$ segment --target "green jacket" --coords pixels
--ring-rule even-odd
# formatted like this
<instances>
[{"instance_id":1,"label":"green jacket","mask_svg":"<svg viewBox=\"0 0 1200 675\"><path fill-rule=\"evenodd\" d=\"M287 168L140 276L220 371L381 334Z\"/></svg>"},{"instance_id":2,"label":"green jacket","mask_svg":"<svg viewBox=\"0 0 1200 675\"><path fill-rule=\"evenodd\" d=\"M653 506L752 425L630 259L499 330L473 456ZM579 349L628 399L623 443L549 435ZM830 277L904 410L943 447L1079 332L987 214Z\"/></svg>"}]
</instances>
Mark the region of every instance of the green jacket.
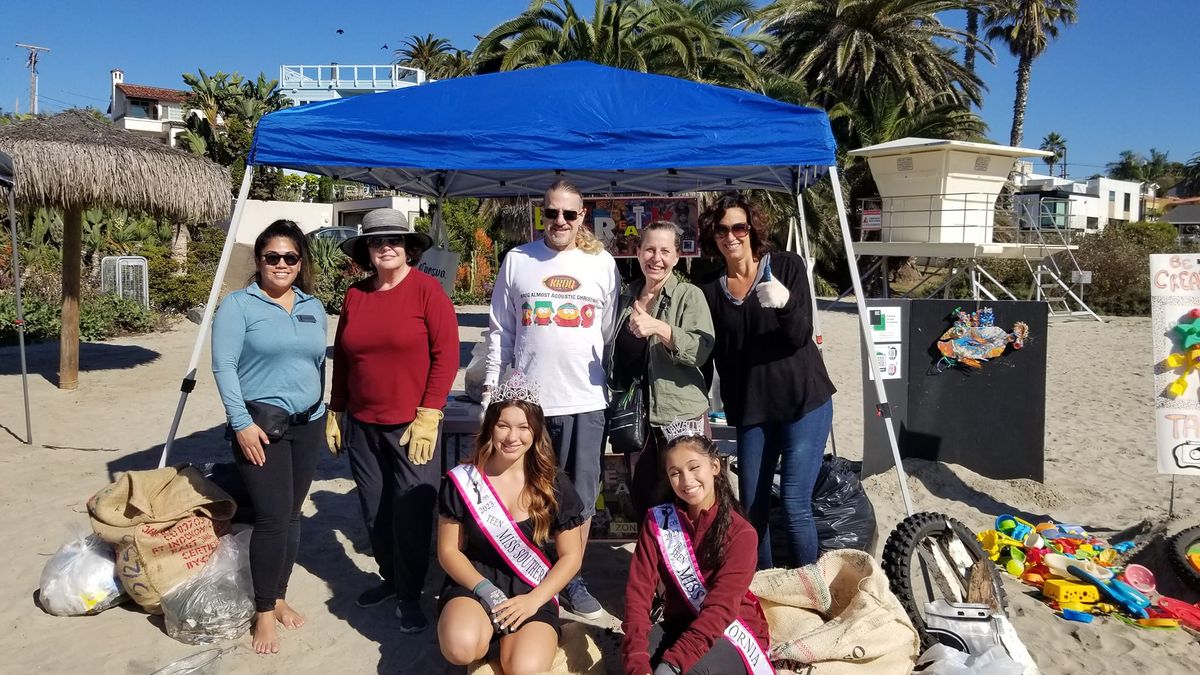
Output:
<instances>
[{"instance_id":1,"label":"green jacket","mask_svg":"<svg viewBox=\"0 0 1200 675\"><path fill-rule=\"evenodd\" d=\"M700 289L671 275L649 311L651 315L671 325L674 350L669 349L656 337L651 339L648 350L649 420L652 425L663 426L675 420L696 418L707 413L709 404L706 385L700 367L709 357L715 344L714 329L706 298ZM645 280L639 280L626 287L621 296L616 330L623 330L633 304L644 288ZM612 355L616 342L615 332L608 345L608 365L613 363ZM658 317L663 297L670 297L671 301L664 316ZM613 396L613 374L610 365L608 385Z\"/></svg>"}]
</instances>

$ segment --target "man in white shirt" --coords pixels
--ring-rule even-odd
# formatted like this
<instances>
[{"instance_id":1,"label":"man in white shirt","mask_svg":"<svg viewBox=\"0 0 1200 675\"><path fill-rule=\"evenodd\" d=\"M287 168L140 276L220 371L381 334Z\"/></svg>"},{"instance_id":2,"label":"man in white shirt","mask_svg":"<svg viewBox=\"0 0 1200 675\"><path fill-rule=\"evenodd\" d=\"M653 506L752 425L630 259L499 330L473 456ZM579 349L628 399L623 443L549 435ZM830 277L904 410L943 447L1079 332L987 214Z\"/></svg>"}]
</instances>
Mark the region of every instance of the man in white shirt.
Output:
<instances>
[{"instance_id":1,"label":"man in white shirt","mask_svg":"<svg viewBox=\"0 0 1200 675\"><path fill-rule=\"evenodd\" d=\"M507 254L499 270L491 302L484 408L505 366L517 368L541 386L541 400L549 432L561 467L568 473L583 503L586 521L582 531L585 545L599 492L606 409L604 346L614 330L621 283L614 259L583 224L585 212L581 190L562 179L548 188L542 210L544 238L514 248ZM587 618L597 618L603 611L579 575L564 588L559 598L570 611Z\"/></svg>"}]
</instances>

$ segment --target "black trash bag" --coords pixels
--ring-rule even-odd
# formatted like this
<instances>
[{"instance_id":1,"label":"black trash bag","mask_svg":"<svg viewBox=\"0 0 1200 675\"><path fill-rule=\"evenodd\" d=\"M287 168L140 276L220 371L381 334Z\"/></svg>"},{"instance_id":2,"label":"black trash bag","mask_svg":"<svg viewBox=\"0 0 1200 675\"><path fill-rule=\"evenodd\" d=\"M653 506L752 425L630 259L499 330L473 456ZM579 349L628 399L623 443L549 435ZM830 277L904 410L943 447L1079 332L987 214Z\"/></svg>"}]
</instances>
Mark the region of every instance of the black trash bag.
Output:
<instances>
[{"instance_id":1,"label":"black trash bag","mask_svg":"<svg viewBox=\"0 0 1200 675\"><path fill-rule=\"evenodd\" d=\"M234 462L225 463L211 463L200 466L201 473L232 497L237 507L231 522L254 525L255 515L252 500L239 470Z\"/></svg>"},{"instance_id":2,"label":"black trash bag","mask_svg":"<svg viewBox=\"0 0 1200 675\"><path fill-rule=\"evenodd\" d=\"M869 552L874 543L876 532L876 523L874 510L855 469L855 463L832 455L825 455L814 488L812 500L812 510L817 532L820 552L841 549L855 549Z\"/></svg>"}]
</instances>

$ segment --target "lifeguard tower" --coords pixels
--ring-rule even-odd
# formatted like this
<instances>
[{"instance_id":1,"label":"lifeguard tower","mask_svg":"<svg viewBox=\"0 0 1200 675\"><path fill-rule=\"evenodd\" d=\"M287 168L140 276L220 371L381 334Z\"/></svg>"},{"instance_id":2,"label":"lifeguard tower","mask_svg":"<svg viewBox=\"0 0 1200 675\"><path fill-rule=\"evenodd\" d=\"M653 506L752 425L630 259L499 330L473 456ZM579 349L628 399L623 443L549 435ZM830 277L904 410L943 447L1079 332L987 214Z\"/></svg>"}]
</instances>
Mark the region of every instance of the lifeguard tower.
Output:
<instances>
[{"instance_id":1,"label":"lifeguard tower","mask_svg":"<svg viewBox=\"0 0 1200 675\"><path fill-rule=\"evenodd\" d=\"M860 235L853 245L856 255L878 257L862 276L868 278L877 272L883 275L882 294L888 298L889 259L916 257L936 263L906 295L951 298L958 280L965 278L972 299L1019 299L983 267L986 260L1022 259L1033 280L1027 300L1047 302L1051 316L1097 316L1082 300L1082 286L1091 276L1080 269L1073 253L1076 249L1061 200L1017 200L1012 207L1000 196L1019 158L1050 156L1047 151L960 141L906 138L850 151L851 156L866 158L881 197L860 203ZM930 291L931 280L942 282Z\"/></svg>"}]
</instances>

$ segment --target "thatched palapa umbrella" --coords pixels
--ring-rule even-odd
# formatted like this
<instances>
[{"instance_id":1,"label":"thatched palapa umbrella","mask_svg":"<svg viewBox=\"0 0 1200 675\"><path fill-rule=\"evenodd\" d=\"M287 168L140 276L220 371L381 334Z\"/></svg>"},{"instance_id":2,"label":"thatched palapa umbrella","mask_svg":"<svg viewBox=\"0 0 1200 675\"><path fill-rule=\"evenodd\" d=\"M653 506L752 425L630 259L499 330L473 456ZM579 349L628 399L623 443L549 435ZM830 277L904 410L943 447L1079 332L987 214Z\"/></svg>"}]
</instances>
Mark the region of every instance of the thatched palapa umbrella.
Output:
<instances>
[{"instance_id":1,"label":"thatched palapa umbrella","mask_svg":"<svg viewBox=\"0 0 1200 675\"><path fill-rule=\"evenodd\" d=\"M213 221L227 217L230 207L229 176L227 170L213 162L124 131L84 110L70 110L48 118L35 118L0 127L0 150L11 155L15 163L15 201L24 206L57 208L64 212L62 330L60 344L59 388L72 390L78 386L79 311L83 211L92 206L109 206L159 215L177 221Z\"/></svg>"}]
</instances>

